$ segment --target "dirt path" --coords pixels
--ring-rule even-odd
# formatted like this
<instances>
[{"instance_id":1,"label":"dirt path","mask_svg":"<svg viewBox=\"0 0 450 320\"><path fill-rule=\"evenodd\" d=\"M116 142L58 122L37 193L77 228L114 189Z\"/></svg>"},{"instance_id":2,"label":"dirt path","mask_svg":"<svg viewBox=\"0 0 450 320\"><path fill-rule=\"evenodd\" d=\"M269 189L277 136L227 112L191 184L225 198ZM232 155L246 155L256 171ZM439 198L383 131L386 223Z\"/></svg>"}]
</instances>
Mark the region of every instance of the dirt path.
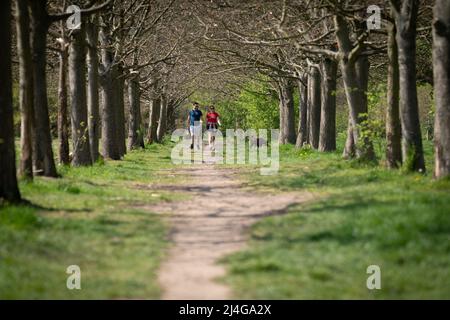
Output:
<instances>
[{"instance_id":1,"label":"dirt path","mask_svg":"<svg viewBox=\"0 0 450 320\"><path fill-rule=\"evenodd\" d=\"M159 274L159 281L163 291L162 299L231 299L232 295L228 287L215 281L226 273L223 267L217 264L217 260L231 253L243 248L247 239L246 229L260 218L285 212L289 206L302 202L309 198L308 194L293 193L271 194L255 192L244 188L241 183L234 179L232 170L219 169L211 165L198 165L185 170L178 170L175 174L191 175L190 183L185 185L166 186L167 189L189 193L193 199L186 201L161 203L150 208L154 212L166 214L172 228L170 238L174 244L166 261L162 264Z\"/></svg>"}]
</instances>

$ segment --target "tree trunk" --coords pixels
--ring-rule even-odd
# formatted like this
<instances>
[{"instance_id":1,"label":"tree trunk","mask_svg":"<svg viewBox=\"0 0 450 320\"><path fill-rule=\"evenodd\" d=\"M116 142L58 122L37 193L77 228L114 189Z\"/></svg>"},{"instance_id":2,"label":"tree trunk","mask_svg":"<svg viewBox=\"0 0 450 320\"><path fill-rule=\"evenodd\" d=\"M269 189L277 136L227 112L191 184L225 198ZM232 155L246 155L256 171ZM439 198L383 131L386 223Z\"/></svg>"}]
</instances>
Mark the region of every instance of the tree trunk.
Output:
<instances>
[{"instance_id":1,"label":"tree trunk","mask_svg":"<svg viewBox=\"0 0 450 320\"><path fill-rule=\"evenodd\" d=\"M98 19L95 14L90 21L86 25L86 30L88 50L87 57L88 82L87 101L88 113L89 143L92 162L96 162L99 157L99 141L100 129L99 106L99 81L98 70L99 66L97 49L98 41L98 26L97 28Z\"/></svg>"},{"instance_id":2,"label":"tree trunk","mask_svg":"<svg viewBox=\"0 0 450 320\"><path fill-rule=\"evenodd\" d=\"M110 47L111 43L111 39L109 35L109 31L106 26L101 28L100 37L102 64L101 92L102 100L102 142L103 156L110 159L117 160L121 158L118 145L118 136L116 104L114 96L113 75L115 66L113 66L114 61L113 54Z\"/></svg>"},{"instance_id":3,"label":"tree trunk","mask_svg":"<svg viewBox=\"0 0 450 320\"><path fill-rule=\"evenodd\" d=\"M119 64L115 70L116 72L113 78L113 83L115 99L116 107L115 106L116 114L117 131L118 147L119 153L122 158L126 153L126 146L125 123L125 117L124 96L125 78L123 72L123 68L121 64Z\"/></svg>"},{"instance_id":4,"label":"tree trunk","mask_svg":"<svg viewBox=\"0 0 450 320\"><path fill-rule=\"evenodd\" d=\"M176 122L175 107L173 99L168 101L167 110L167 131L171 132L172 131L176 129L175 126L176 128L175 120Z\"/></svg>"},{"instance_id":5,"label":"tree trunk","mask_svg":"<svg viewBox=\"0 0 450 320\"><path fill-rule=\"evenodd\" d=\"M320 126L319 147L319 151L325 152L336 151L336 98L337 76L337 64L334 60L326 59L322 63L321 68L322 80L321 84L322 88L321 93L321 107Z\"/></svg>"},{"instance_id":6,"label":"tree trunk","mask_svg":"<svg viewBox=\"0 0 450 320\"><path fill-rule=\"evenodd\" d=\"M11 56L11 0L4 0L0 2L0 43L1 41L0 51L0 119L0 198L10 202L20 202L21 196L18 188L16 172L15 153L13 118L12 93L12 79Z\"/></svg>"},{"instance_id":7,"label":"tree trunk","mask_svg":"<svg viewBox=\"0 0 450 320\"><path fill-rule=\"evenodd\" d=\"M79 30L73 31L69 49L69 80L71 108L71 122L72 128L73 154L72 165L76 166L89 165L93 164L90 152L89 139L89 134L87 114L86 83L85 85L86 77L86 59L85 30L84 23Z\"/></svg>"},{"instance_id":8,"label":"tree trunk","mask_svg":"<svg viewBox=\"0 0 450 320\"><path fill-rule=\"evenodd\" d=\"M68 165L70 164L70 158L68 124L68 102L67 81L68 59L68 39L66 35L64 22L60 22L60 31L61 37L59 57L59 69L58 92L58 143L59 141L58 147L59 161L61 164Z\"/></svg>"},{"instance_id":9,"label":"tree trunk","mask_svg":"<svg viewBox=\"0 0 450 320\"><path fill-rule=\"evenodd\" d=\"M281 144L295 144L296 140L295 123L295 110L293 94L293 84L291 80L284 78L280 78L278 85L279 104L280 122L280 133L279 140Z\"/></svg>"},{"instance_id":10,"label":"tree trunk","mask_svg":"<svg viewBox=\"0 0 450 320\"><path fill-rule=\"evenodd\" d=\"M29 21L28 0L16 0L16 16L17 38L17 47L20 66L20 91L19 95L21 116L21 156L19 168L19 175L23 178L33 180L32 139L33 98L33 92L32 81L29 76L32 75L32 62L30 42Z\"/></svg>"},{"instance_id":11,"label":"tree trunk","mask_svg":"<svg viewBox=\"0 0 450 320\"><path fill-rule=\"evenodd\" d=\"M307 116L306 117L306 143L311 146L310 133L311 113L311 87L313 83L312 75L311 72L308 72L307 81L307 92L306 96L307 100L306 107L307 111L306 112Z\"/></svg>"},{"instance_id":12,"label":"tree trunk","mask_svg":"<svg viewBox=\"0 0 450 320\"><path fill-rule=\"evenodd\" d=\"M148 143L151 144L157 141L157 134L158 120L160 112L160 108L161 100L159 97L156 97L151 100L150 104L149 121L149 126L148 130L147 139Z\"/></svg>"},{"instance_id":13,"label":"tree trunk","mask_svg":"<svg viewBox=\"0 0 450 320\"><path fill-rule=\"evenodd\" d=\"M398 168L402 164L401 143L401 129L399 109L399 77L398 54L398 49L396 41L396 28L394 23L389 27L388 48L388 56L389 62L388 73L387 96L386 127L386 166L389 168Z\"/></svg>"},{"instance_id":14,"label":"tree trunk","mask_svg":"<svg viewBox=\"0 0 450 320\"><path fill-rule=\"evenodd\" d=\"M441 178L450 176L450 2L447 0L436 0L434 10L433 33L433 54L434 76L434 85L436 106L435 129L435 177Z\"/></svg>"},{"instance_id":15,"label":"tree trunk","mask_svg":"<svg viewBox=\"0 0 450 320\"><path fill-rule=\"evenodd\" d=\"M138 73L137 75L129 80L128 84L128 88L130 111L129 115L128 138L128 149L131 150L145 147L143 137L143 133L141 123L140 97L139 76Z\"/></svg>"},{"instance_id":16,"label":"tree trunk","mask_svg":"<svg viewBox=\"0 0 450 320\"><path fill-rule=\"evenodd\" d=\"M294 145L297 139L297 135L295 129L295 115L294 92L294 86L292 80L288 80L285 87L283 89L284 102L285 114L285 130L286 142Z\"/></svg>"},{"instance_id":17,"label":"tree trunk","mask_svg":"<svg viewBox=\"0 0 450 320\"><path fill-rule=\"evenodd\" d=\"M47 33L49 25L46 9L46 0L34 0L29 2L31 10L31 22L32 36L31 43L33 58L33 65L34 113L34 119L33 146L34 150L33 159L36 172L39 174L50 177L57 177L57 172L53 156L52 143L52 139L50 129L48 105L47 92L46 67L46 57Z\"/></svg>"},{"instance_id":18,"label":"tree trunk","mask_svg":"<svg viewBox=\"0 0 450 320\"><path fill-rule=\"evenodd\" d=\"M349 144L353 141L356 151L356 156L360 159L371 161L376 159L372 143L369 137L365 137L362 133L365 131L368 107L367 104L367 94L368 62L367 57L359 57L353 50L355 49L350 38L350 31L345 18L339 15L335 15L334 20L335 21L336 35L341 56L340 61L340 67L343 79L346 96L349 108L351 123L351 127L353 131L353 137L348 134Z\"/></svg>"},{"instance_id":19,"label":"tree trunk","mask_svg":"<svg viewBox=\"0 0 450 320\"><path fill-rule=\"evenodd\" d=\"M68 108L67 85L67 76L68 54L65 35L63 34L62 38L64 39L61 45L61 50L59 54L59 73L58 96L58 135L59 145L58 149L59 153L59 159L60 163L65 165L70 164L69 149L68 119Z\"/></svg>"},{"instance_id":20,"label":"tree trunk","mask_svg":"<svg viewBox=\"0 0 450 320\"><path fill-rule=\"evenodd\" d=\"M318 149L319 145L320 126L321 106L321 79L319 70L315 67L310 68L311 76L311 80L310 91L308 95L309 101L310 118L309 129L309 138L311 146L315 149Z\"/></svg>"},{"instance_id":21,"label":"tree trunk","mask_svg":"<svg viewBox=\"0 0 450 320\"><path fill-rule=\"evenodd\" d=\"M407 170L414 171L425 172L425 165L423 151L418 105L416 77L416 30L419 0L401 0L401 7L396 16L398 53L399 57L400 100L400 114L402 130L402 157Z\"/></svg>"},{"instance_id":22,"label":"tree trunk","mask_svg":"<svg viewBox=\"0 0 450 320\"><path fill-rule=\"evenodd\" d=\"M298 132L296 144L296 147L299 148L303 147L304 144L307 143L307 129L308 131L307 122L307 104L308 94L307 77L303 77L302 81L298 81L299 97L299 119Z\"/></svg>"},{"instance_id":23,"label":"tree trunk","mask_svg":"<svg viewBox=\"0 0 450 320\"><path fill-rule=\"evenodd\" d=\"M285 121L286 116L283 99L284 99L281 89L281 85L279 85L278 93L279 99L279 104L278 108L279 112L279 126L280 130L279 141L280 144L286 144L287 142L285 126L286 126L286 119Z\"/></svg>"},{"instance_id":24,"label":"tree trunk","mask_svg":"<svg viewBox=\"0 0 450 320\"><path fill-rule=\"evenodd\" d=\"M157 131L157 140L160 144L163 140L164 136L166 132L167 124L167 99L165 94L162 94L161 99L160 110L158 126Z\"/></svg>"},{"instance_id":25,"label":"tree trunk","mask_svg":"<svg viewBox=\"0 0 450 320\"><path fill-rule=\"evenodd\" d=\"M361 97L361 105L359 109L359 124L358 135L360 133L359 140L363 147L358 148L358 145L356 145L356 155L359 159L363 159L371 161L375 161L376 157L372 141L370 136L361 134L364 131L369 131L368 116L368 99L367 92L368 94L369 76L370 65L368 56L360 56L357 60L355 65L356 73L359 85L359 89L358 93ZM354 131L356 129L353 127Z\"/></svg>"},{"instance_id":26,"label":"tree trunk","mask_svg":"<svg viewBox=\"0 0 450 320\"><path fill-rule=\"evenodd\" d=\"M355 158L356 152L355 140L354 140L352 123L351 116L349 113L348 127L347 130L347 135L346 142L344 147L343 156L344 159L351 159Z\"/></svg>"}]
</instances>

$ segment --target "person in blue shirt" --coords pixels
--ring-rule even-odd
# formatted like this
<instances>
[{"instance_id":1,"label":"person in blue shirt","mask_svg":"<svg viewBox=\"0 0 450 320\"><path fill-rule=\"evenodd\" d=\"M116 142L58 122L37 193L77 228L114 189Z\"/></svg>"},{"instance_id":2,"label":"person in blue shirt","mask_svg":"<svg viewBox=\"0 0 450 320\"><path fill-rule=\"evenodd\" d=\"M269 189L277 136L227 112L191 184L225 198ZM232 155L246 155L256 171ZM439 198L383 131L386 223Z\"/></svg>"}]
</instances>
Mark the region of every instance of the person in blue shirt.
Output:
<instances>
[{"instance_id":1,"label":"person in blue shirt","mask_svg":"<svg viewBox=\"0 0 450 320\"><path fill-rule=\"evenodd\" d=\"M193 108L189 113L188 117L189 129L191 137L191 149L194 149L194 144L196 141L196 145L197 149L200 149L200 145L202 124L202 118L203 114L199 108L199 104L196 102L193 103Z\"/></svg>"}]
</instances>

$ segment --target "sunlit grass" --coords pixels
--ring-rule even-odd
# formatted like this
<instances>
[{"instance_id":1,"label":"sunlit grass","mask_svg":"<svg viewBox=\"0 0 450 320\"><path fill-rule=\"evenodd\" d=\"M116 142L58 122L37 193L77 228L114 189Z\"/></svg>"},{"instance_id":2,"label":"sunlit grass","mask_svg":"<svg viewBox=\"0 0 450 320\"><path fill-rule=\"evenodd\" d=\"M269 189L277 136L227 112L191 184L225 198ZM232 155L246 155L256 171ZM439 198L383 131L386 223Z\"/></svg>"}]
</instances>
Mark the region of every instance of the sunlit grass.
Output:
<instances>
[{"instance_id":1,"label":"sunlit grass","mask_svg":"<svg viewBox=\"0 0 450 320\"><path fill-rule=\"evenodd\" d=\"M252 186L277 191L309 191L316 195L315 199L292 209L286 215L267 218L256 224L250 231L251 243L249 248L224 260L230 274L224 280L231 285L238 298L278 299L323 299L450 298L450 181L434 181L431 175L405 174L400 171L389 171L379 166L367 165L342 160L339 152L331 154L324 154L309 150L297 150L289 145L281 150L281 169L278 175L267 177L259 175L257 171L243 173L242 178ZM366 286L366 268L371 264L380 265L382 274L382 290L369 291ZM432 166L431 145L426 143L427 163Z\"/></svg>"},{"instance_id":2,"label":"sunlit grass","mask_svg":"<svg viewBox=\"0 0 450 320\"><path fill-rule=\"evenodd\" d=\"M171 175L170 146L152 145L146 149L129 153L123 161L109 161L82 168L58 167L61 178L55 179L36 177L33 183L22 181L20 187L23 197L31 202L32 206L12 206L0 208L0 298L7 299L44 299L59 298L63 299L110 298L158 298L160 290L156 282L155 272L165 252L167 226L156 216L143 207L157 201L183 198L178 194L151 188L156 184L172 183L176 177ZM66 267L74 264L81 267L81 290L67 290L66 285Z\"/></svg>"}]
</instances>

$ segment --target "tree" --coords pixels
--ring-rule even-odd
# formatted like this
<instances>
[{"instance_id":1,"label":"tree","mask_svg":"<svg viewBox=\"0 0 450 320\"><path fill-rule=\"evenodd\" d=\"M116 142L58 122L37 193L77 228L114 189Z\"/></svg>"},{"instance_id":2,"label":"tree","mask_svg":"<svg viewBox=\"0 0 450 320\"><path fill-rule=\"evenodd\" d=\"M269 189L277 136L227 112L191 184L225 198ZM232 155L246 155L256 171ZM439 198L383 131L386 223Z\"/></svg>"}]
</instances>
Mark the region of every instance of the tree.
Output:
<instances>
[{"instance_id":1,"label":"tree","mask_svg":"<svg viewBox=\"0 0 450 320\"><path fill-rule=\"evenodd\" d=\"M434 76L434 85L436 105L435 132L435 177L441 178L450 176L450 2L446 0L436 0L434 8L433 35L433 54Z\"/></svg>"},{"instance_id":2,"label":"tree","mask_svg":"<svg viewBox=\"0 0 450 320\"><path fill-rule=\"evenodd\" d=\"M386 164L388 168L397 168L402 162L401 135L401 127L399 109L399 75L398 52L398 48L396 40L397 29L394 21L388 27L388 54L389 64L388 68L387 95L386 126Z\"/></svg>"},{"instance_id":3,"label":"tree","mask_svg":"<svg viewBox=\"0 0 450 320\"><path fill-rule=\"evenodd\" d=\"M417 23L419 4L419 0L391 0L393 10L397 29L397 37L399 68L400 94L400 114L402 129L402 155L404 164L409 171L414 171L425 172L425 165L423 151L421 131L419 117L416 77L416 45Z\"/></svg>"},{"instance_id":4,"label":"tree","mask_svg":"<svg viewBox=\"0 0 450 320\"><path fill-rule=\"evenodd\" d=\"M51 177L57 177L56 167L54 162L50 129L48 105L46 68L47 62L46 56L47 36L48 29L52 21L46 10L46 0L35 0L29 2L31 13L31 25L32 35L31 44L33 56L33 70L34 108L34 118L33 147L34 151L33 158L35 169L38 174Z\"/></svg>"},{"instance_id":5,"label":"tree","mask_svg":"<svg viewBox=\"0 0 450 320\"><path fill-rule=\"evenodd\" d=\"M314 149L318 149L319 145L320 128L321 116L321 77L320 72L318 66L312 66L310 69L310 77L308 82L309 88L308 96L309 102L308 101L309 127L309 143Z\"/></svg>"},{"instance_id":6,"label":"tree","mask_svg":"<svg viewBox=\"0 0 450 320\"><path fill-rule=\"evenodd\" d=\"M12 94L12 81L11 58L11 0L4 0L0 2L0 40L1 44L0 49L0 80L0 156L0 198L10 202L18 202L22 199L18 188L16 172L15 153L13 119Z\"/></svg>"},{"instance_id":7,"label":"tree","mask_svg":"<svg viewBox=\"0 0 450 320\"><path fill-rule=\"evenodd\" d=\"M121 159L126 153L126 144L125 140L126 136L125 129L125 107L124 103L125 77L123 63L119 62L114 69L113 85L114 91L113 90L114 97L114 101L116 105L115 109L116 113L117 137L118 141L117 142L119 152Z\"/></svg>"},{"instance_id":8,"label":"tree","mask_svg":"<svg viewBox=\"0 0 450 320\"><path fill-rule=\"evenodd\" d=\"M166 94L163 92L161 95L160 111L159 116L157 131L157 141L161 143L166 132L167 124L167 103L168 103Z\"/></svg>"},{"instance_id":9,"label":"tree","mask_svg":"<svg viewBox=\"0 0 450 320\"><path fill-rule=\"evenodd\" d=\"M102 135L103 157L115 160L120 160L121 156L118 144L117 117L116 109L117 105L114 99L114 95L113 78L115 74L114 70L115 68L114 53L112 49L112 40L109 27L107 21L103 21L100 30L101 58L101 82L102 110Z\"/></svg>"},{"instance_id":10,"label":"tree","mask_svg":"<svg viewBox=\"0 0 450 320\"><path fill-rule=\"evenodd\" d=\"M29 21L28 0L16 0L16 15L17 37L17 48L20 65L19 64L20 80L20 90L19 94L21 115L21 156L19 168L19 175L24 178L33 179L33 163L32 156L33 152L32 139L32 126L34 110L33 105L33 91L32 80L29 78L33 71L30 43Z\"/></svg>"},{"instance_id":11,"label":"tree","mask_svg":"<svg viewBox=\"0 0 450 320\"><path fill-rule=\"evenodd\" d=\"M295 121L295 111L293 89L294 89L292 79L286 78L281 77L278 82L278 88L280 115L280 144L295 144L296 140Z\"/></svg>"},{"instance_id":12,"label":"tree","mask_svg":"<svg viewBox=\"0 0 450 320\"><path fill-rule=\"evenodd\" d=\"M128 82L128 93L130 109L129 115L128 136L128 149L131 150L145 147L143 137L143 130L141 126L141 110L140 103L141 95L140 97L139 78L139 72L135 73L134 77L130 78Z\"/></svg>"},{"instance_id":13,"label":"tree","mask_svg":"<svg viewBox=\"0 0 450 320\"><path fill-rule=\"evenodd\" d=\"M321 83L322 87L321 92L321 108L319 142L318 150L324 152L336 151L336 103L337 71L337 63L332 59L325 59L321 64L321 76L322 80Z\"/></svg>"},{"instance_id":14,"label":"tree","mask_svg":"<svg viewBox=\"0 0 450 320\"><path fill-rule=\"evenodd\" d=\"M69 84L70 90L71 112L72 135L73 145L73 154L72 165L77 166L93 164L90 152L89 135L87 112L86 83L86 47L85 40L86 36L84 23L82 23L79 29L73 30L69 47Z\"/></svg>"},{"instance_id":15,"label":"tree","mask_svg":"<svg viewBox=\"0 0 450 320\"><path fill-rule=\"evenodd\" d=\"M362 137L362 131L364 131L365 121L367 118L367 99L365 90L367 87L365 79L360 79L367 74L357 67L357 63L360 63L359 67L363 66L360 59L361 54L366 48L364 43L366 36L363 30L364 27L360 23L358 27L358 39L356 45L352 43L350 31L348 23L342 15L336 13L334 20L339 51L338 55L350 114L351 126L351 131L349 130L349 134L352 133L354 137L349 137L347 142L353 141L355 146L356 155L359 159L370 160L374 160L375 156L371 140L367 137Z\"/></svg>"},{"instance_id":16,"label":"tree","mask_svg":"<svg viewBox=\"0 0 450 320\"><path fill-rule=\"evenodd\" d=\"M149 114L149 123L147 137L147 141L150 145L151 144L158 141L157 138L158 119L159 119L161 104L161 100L159 96L156 96L151 99L149 107L150 107Z\"/></svg>"},{"instance_id":17,"label":"tree","mask_svg":"<svg viewBox=\"0 0 450 320\"><path fill-rule=\"evenodd\" d=\"M304 146L308 139L307 116L308 88L307 76L303 76L298 80L299 102L299 122L297 139L296 144L296 148L300 148Z\"/></svg>"},{"instance_id":18,"label":"tree","mask_svg":"<svg viewBox=\"0 0 450 320\"><path fill-rule=\"evenodd\" d=\"M98 17L96 14L87 19L86 26L87 54L88 85L87 94L88 122L90 151L92 162L96 162L99 157L100 116L99 115L99 72L98 74L99 66L97 45L98 47Z\"/></svg>"},{"instance_id":19,"label":"tree","mask_svg":"<svg viewBox=\"0 0 450 320\"><path fill-rule=\"evenodd\" d=\"M59 43L60 47L58 52L59 54L59 68L58 91L58 146L59 162L66 165L70 164L68 122L68 103L67 80L68 54L68 40L63 23L61 21L60 26L60 34Z\"/></svg>"}]
</instances>

